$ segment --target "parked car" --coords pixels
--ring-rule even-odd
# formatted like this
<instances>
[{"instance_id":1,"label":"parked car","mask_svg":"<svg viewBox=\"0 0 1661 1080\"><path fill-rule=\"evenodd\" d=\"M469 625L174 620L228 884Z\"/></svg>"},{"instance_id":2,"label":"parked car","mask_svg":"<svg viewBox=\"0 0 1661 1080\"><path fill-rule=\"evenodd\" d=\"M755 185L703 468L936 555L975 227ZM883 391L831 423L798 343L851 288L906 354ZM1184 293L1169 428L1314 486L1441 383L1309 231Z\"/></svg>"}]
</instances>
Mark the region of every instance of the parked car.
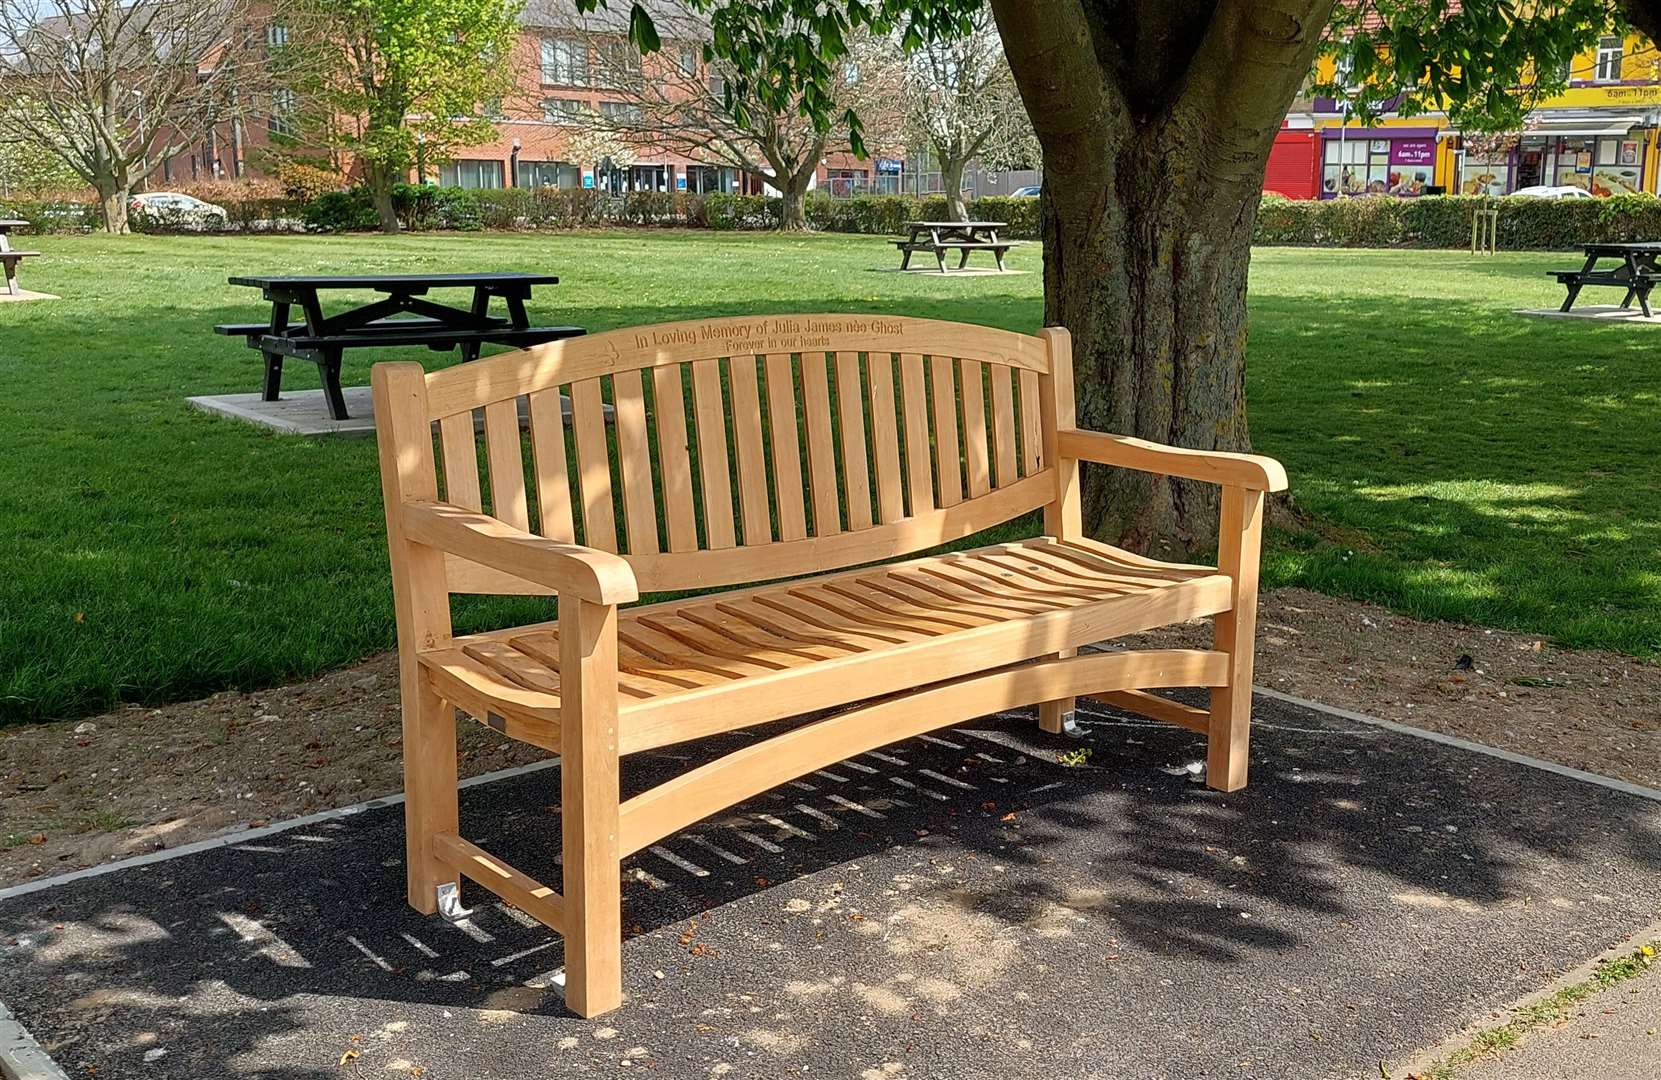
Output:
<instances>
[{"instance_id":1,"label":"parked car","mask_svg":"<svg viewBox=\"0 0 1661 1080\"><path fill-rule=\"evenodd\" d=\"M182 193L170 192L147 192L133 196L129 205L130 213L141 213L165 226L194 231L215 231L227 228L228 212L222 207Z\"/></svg>"},{"instance_id":2,"label":"parked car","mask_svg":"<svg viewBox=\"0 0 1661 1080\"><path fill-rule=\"evenodd\" d=\"M1518 196L1548 199L1578 199L1593 198L1590 192L1578 187L1570 186L1537 185L1521 188L1511 194Z\"/></svg>"},{"instance_id":3,"label":"parked car","mask_svg":"<svg viewBox=\"0 0 1661 1080\"><path fill-rule=\"evenodd\" d=\"M1041 190L1041 185L1034 185L1020 187L1011 193L1012 197L1039 197Z\"/></svg>"}]
</instances>

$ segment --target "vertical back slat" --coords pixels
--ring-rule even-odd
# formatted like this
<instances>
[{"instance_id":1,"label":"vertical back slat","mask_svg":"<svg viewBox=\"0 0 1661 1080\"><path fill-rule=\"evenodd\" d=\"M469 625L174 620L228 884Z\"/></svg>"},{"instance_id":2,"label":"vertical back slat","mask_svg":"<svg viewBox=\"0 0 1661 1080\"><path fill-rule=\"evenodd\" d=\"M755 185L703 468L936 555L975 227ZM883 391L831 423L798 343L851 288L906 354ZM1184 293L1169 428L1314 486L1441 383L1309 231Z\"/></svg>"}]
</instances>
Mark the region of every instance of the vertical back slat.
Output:
<instances>
[{"instance_id":1,"label":"vertical back slat","mask_svg":"<svg viewBox=\"0 0 1661 1080\"><path fill-rule=\"evenodd\" d=\"M729 357L728 375L732 398L731 418L733 426L739 488L740 507L745 546L771 541L771 530L758 382L755 355Z\"/></svg>"},{"instance_id":2,"label":"vertical back slat","mask_svg":"<svg viewBox=\"0 0 1661 1080\"><path fill-rule=\"evenodd\" d=\"M1021 420L1021 452L1024 475L1034 475L1042 466L1041 406L1039 400L1040 381L1037 373L1023 368L1018 375Z\"/></svg>"},{"instance_id":3,"label":"vertical back slat","mask_svg":"<svg viewBox=\"0 0 1661 1080\"><path fill-rule=\"evenodd\" d=\"M839 352L836 357L837 385L842 443L843 480L846 497L849 530L869 528L873 523L871 507L864 414L864 395L861 388L858 352Z\"/></svg>"},{"instance_id":4,"label":"vertical back slat","mask_svg":"<svg viewBox=\"0 0 1661 1080\"><path fill-rule=\"evenodd\" d=\"M806 430L809 472L814 511L814 535L819 536L833 535L842 531L840 506L826 358L824 353L803 353L801 363L803 408Z\"/></svg>"},{"instance_id":5,"label":"vertical back slat","mask_svg":"<svg viewBox=\"0 0 1661 1080\"><path fill-rule=\"evenodd\" d=\"M873 446L877 489L878 516L881 522L887 523L899 520L905 516L893 379L893 357L889 354L870 353L867 357L867 379L869 386Z\"/></svg>"},{"instance_id":6,"label":"vertical back slat","mask_svg":"<svg viewBox=\"0 0 1661 1080\"><path fill-rule=\"evenodd\" d=\"M967 477L967 493L970 498L989 493L990 486L982 363L962 358L959 362L960 376L959 395L963 418L964 457Z\"/></svg>"},{"instance_id":7,"label":"vertical back slat","mask_svg":"<svg viewBox=\"0 0 1661 1080\"><path fill-rule=\"evenodd\" d=\"M444 470L446 502L475 511L483 511L478 465L474 413L470 410L459 414L444 417L439 421Z\"/></svg>"},{"instance_id":8,"label":"vertical back slat","mask_svg":"<svg viewBox=\"0 0 1661 1080\"><path fill-rule=\"evenodd\" d=\"M642 376L640 370L619 371L613 375L614 418L629 554L656 554L661 550L657 530L656 502Z\"/></svg>"},{"instance_id":9,"label":"vertical back slat","mask_svg":"<svg viewBox=\"0 0 1661 1080\"><path fill-rule=\"evenodd\" d=\"M995 484L1000 487L1008 485L1016 480L1017 439L1011 373L1010 367L1000 364L988 364L987 368L990 379L995 475Z\"/></svg>"},{"instance_id":10,"label":"vertical back slat","mask_svg":"<svg viewBox=\"0 0 1661 1080\"><path fill-rule=\"evenodd\" d=\"M532 447L540 522L542 535L551 539L571 541L575 538L573 523L562 398L556 387L533 392L528 396Z\"/></svg>"},{"instance_id":11,"label":"vertical back slat","mask_svg":"<svg viewBox=\"0 0 1661 1080\"><path fill-rule=\"evenodd\" d=\"M487 458L492 499L491 515L521 531L529 531L527 497L517 398L487 404L484 410Z\"/></svg>"},{"instance_id":12,"label":"vertical back slat","mask_svg":"<svg viewBox=\"0 0 1661 1080\"><path fill-rule=\"evenodd\" d=\"M692 372L699 461L707 546L712 549L732 548L736 545L730 482L725 412L718 359L693 361Z\"/></svg>"},{"instance_id":13,"label":"vertical back slat","mask_svg":"<svg viewBox=\"0 0 1661 1080\"><path fill-rule=\"evenodd\" d=\"M681 364L659 365L653 369L654 404L668 549L674 553L697 549L697 531Z\"/></svg>"},{"instance_id":14,"label":"vertical back slat","mask_svg":"<svg viewBox=\"0 0 1661 1080\"><path fill-rule=\"evenodd\" d=\"M797 428L797 412L792 361L790 354L771 354L765 359L775 495L777 509L779 540L784 541L802 539L807 537L800 445Z\"/></svg>"},{"instance_id":15,"label":"vertical back slat","mask_svg":"<svg viewBox=\"0 0 1661 1080\"><path fill-rule=\"evenodd\" d=\"M573 423L586 546L617 552L618 548L610 466L605 428L604 405L599 378L573 383L571 389Z\"/></svg>"},{"instance_id":16,"label":"vertical back slat","mask_svg":"<svg viewBox=\"0 0 1661 1080\"><path fill-rule=\"evenodd\" d=\"M961 453L958 435L958 412L953 362L948 357L932 356L930 360L935 447L936 473L939 492L939 507L951 507L962 501L962 482Z\"/></svg>"},{"instance_id":17,"label":"vertical back slat","mask_svg":"<svg viewBox=\"0 0 1661 1080\"><path fill-rule=\"evenodd\" d=\"M906 354L901 356L900 365L906 447L906 467L910 497L910 512L914 515L934 509L933 477L927 409L927 394L922 355Z\"/></svg>"}]
</instances>

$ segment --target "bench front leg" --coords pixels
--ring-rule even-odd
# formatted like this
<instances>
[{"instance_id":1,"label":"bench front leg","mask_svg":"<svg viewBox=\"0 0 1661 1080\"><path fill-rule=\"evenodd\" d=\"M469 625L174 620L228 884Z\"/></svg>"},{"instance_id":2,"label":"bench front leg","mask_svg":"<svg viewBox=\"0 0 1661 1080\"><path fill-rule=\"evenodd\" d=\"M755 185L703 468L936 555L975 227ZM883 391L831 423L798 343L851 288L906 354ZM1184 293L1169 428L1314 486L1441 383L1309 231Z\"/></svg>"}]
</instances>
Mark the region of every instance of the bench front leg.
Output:
<instances>
[{"instance_id":1,"label":"bench front leg","mask_svg":"<svg viewBox=\"0 0 1661 1080\"><path fill-rule=\"evenodd\" d=\"M1210 725L1208 734L1207 785L1221 791L1236 791L1247 783L1255 633L1262 528L1266 499L1266 492L1229 485L1223 487L1220 516L1218 570L1232 579L1232 609L1214 617L1214 648L1229 655L1227 684L1211 690Z\"/></svg>"},{"instance_id":2,"label":"bench front leg","mask_svg":"<svg viewBox=\"0 0 1661 1080\"><path fill-rule=\"evenodd\" d=\"M434 691L425 672L411 666L402 676L402 725L405 791L407 895L409 905L427 916L438 910L438 892L444 887L459 888L459 875L438 861L433 839L440 834L459 834L457 727L453 708Z\"/></svg>"},{"instance_id":3,"label":"bench front leg","mask_svg":"<svg viewBox=\"0 0 1661 1080\"><path fill-rule=\"evenodd\" d=\"M559 602L563 901L567 1007L579 1015L592 1018L621 1004L621 864L619 841L619 750L617 708L617 608L564 595Z\"/></svg>"}]
</instances>

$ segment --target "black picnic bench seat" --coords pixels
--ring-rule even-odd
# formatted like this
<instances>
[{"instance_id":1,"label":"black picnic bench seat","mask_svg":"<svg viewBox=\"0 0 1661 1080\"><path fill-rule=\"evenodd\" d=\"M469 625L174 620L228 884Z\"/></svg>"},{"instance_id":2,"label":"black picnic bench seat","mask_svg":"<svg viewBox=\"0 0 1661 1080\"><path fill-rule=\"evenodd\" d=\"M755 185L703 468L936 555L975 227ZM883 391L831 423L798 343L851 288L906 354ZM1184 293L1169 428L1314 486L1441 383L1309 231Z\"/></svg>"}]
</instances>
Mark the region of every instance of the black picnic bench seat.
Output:
<instances>
[{"instance_id":1,"label":"black picnic bench seat","mask_svg":"<svg viewBox=\"0 0 1661 1080\"><path fill-rule=\"evenodd\" d=\"M1559 310L1569 312L1583 287L1618 287L1626 290L1619 307L1628 309L1636 298L1645 317L1650 317L1649 294L1661 281L1661 243L1624 243L1596 243L1584 245L1586 262L1579 270L1560 270L1546 271L1560 284L1566 286L1566 296ZM1613 268L1598 269L1596 264L1605 259L1617 260Z\"/></svg>"}]
</instances>

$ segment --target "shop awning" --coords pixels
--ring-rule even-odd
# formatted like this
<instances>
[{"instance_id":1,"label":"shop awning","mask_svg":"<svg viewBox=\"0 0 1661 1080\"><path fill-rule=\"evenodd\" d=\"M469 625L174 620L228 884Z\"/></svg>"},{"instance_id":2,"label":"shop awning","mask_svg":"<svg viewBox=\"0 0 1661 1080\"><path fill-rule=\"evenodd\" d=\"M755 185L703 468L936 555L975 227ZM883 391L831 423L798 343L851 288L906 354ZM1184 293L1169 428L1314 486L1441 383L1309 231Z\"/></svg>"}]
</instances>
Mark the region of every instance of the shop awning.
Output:
<instances>
[{"instance_id":1,"label":"shop awning","mask_svg":"<svg viewBox=\"0 0 1661 1080\"><path fill-rule=\"evenodd\" d=\"M1625 135L1633 128L1643 124L1642 114L1618 115L1606 115L1555 116L1531 121L1520 134L1524 137L1539 135L1550 136L1612 136Z\"/></svg>"}]
</instances>

